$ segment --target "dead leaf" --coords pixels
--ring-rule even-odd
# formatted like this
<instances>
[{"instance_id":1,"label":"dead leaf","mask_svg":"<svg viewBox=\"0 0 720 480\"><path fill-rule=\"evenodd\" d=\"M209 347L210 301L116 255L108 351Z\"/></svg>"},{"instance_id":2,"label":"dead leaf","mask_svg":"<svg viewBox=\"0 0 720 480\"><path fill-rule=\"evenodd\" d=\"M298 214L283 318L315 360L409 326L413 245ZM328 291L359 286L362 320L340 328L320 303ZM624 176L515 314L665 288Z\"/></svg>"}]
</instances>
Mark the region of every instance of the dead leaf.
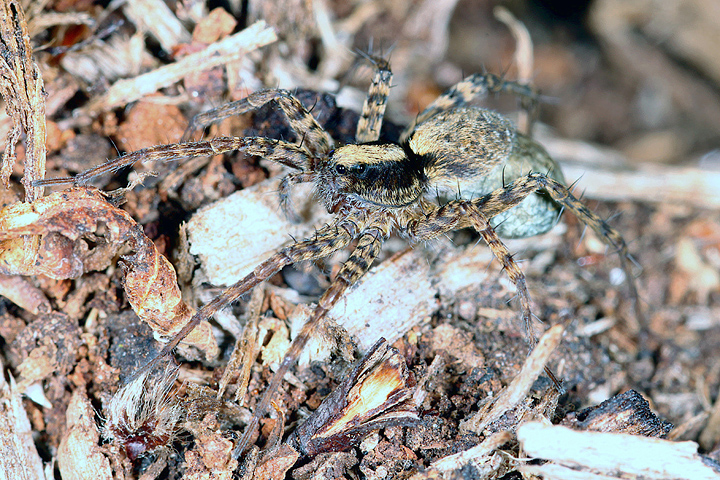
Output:
<instances>
[{"instance_id":1,"label":"dead leaf","mask_svg":"<svg viewBox=\"0 0 720 480\"><path fill-rule=\"evenodd\" d=\"M106 266L122 245L127 245L134 253L124 257L125 291L129 302L140 318L149 324L153 331L162 336L171 336L182 328L194 312L182 299L175 272L171 264L157 249L153 243L129 214L107 202L101 193L91 188L76 188L47 196L30 203L16 203L0 211L0 273L28 275L43 274L56 279L75 278L90 270ZM206 321L189 336L186 342L199 348L209 357L217 356L218 348L209 325ZM21 235L41 235L39 254L32 258L26 258ZM91 239L95 247L90 249L84 238Z\"/></svg>"}]
</instances>

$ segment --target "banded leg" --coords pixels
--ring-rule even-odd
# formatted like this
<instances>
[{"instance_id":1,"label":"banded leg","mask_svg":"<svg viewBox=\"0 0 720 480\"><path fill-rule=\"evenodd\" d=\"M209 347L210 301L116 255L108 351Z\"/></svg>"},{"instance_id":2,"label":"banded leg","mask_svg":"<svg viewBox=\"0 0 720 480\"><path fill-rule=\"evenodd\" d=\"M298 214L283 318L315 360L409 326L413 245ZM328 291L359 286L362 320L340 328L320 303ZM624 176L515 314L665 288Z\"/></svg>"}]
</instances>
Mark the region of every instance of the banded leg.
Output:
<instances>
[{"instance_id":1,"label":"banded leg","mask_svg":"<svg viewBox=\"0 0 720 480\"><path fill-rule=\"evenodd\" d=\"M290 345L289 349L279 367L271 379L270 383L261 400L256 407L252 417L233 453L234 458L238 458L245 451L261 417L264 415L289 368L296 362L300 354L310 338L318 331L320 325L328 311L335 305L347 288L355 283L368 269L379 253L383 242L387 236L387 232L373 228L365 231L359 238L357 246L341 268L337 276L320 299L311 317Z\"/></svg>"},{"instance_id":2,"label":"banded leg","mask_svg":"<svg viewBox=\"0 0 720 480\"><path fill-rule=\"evenodd\" d=\"M388 62L385 59L377 57L367 57L375 64L376 71L364 102L361 115L357 125L356 138L356 143L363 143L377 141L379 138L393 75Z\"/></svg>"},{"instance_id":3,"label":"banded leg","mask_svg":"<svg viewBox=\"0 0 720 480\"><path fill-rule=\"evenodd\" d=\"M524 274L515 261L507 248L490 224L486 215L471 201L458 200L450 202L429 213L423 221L410 223L407 228L407 232L414 241L430 240L448 232L460 228L471 227L477 231L490 248L494 255L502 265L505 272L516 287L521 306L521 315L524 327L526 339L531 350L537 343L537 339L531 327L531 317L530 299ZM559 392L563 391L562 385L547 365L544 370Z\"/></svg>"},{"instance_id":4,"label":"banded leg","mask_svg":"<svg viewBox=\"0 0 720 480\"><path fill-rule=\"evenodd\" d=\"M232 151L242 151L248 154L262 157L299 170L310 170L311 159L305 150L292 143L260 137L217 137L207 141L193 142L154 146L129 153L82 172L73 177L64 177L34 182L39 186L66 184L85 185L93 178L108 173L113 173L139 162L169 161L185 157L193 157L215 155Z\"/></svg>"},{"instance_id":5,"label":"banded leg","mask_svg":"<svg viewBox=\"0 0 720 480\"><path fill-rule=\"evenodd\" d=\"M423 110L409 126L402 135L403 140L414 130L415 126L440 113L471 103L476 102L484 98L490 93L508 93L520 97L528 109L538 101L538 94L532 86L506 80L493 74L487 74L473 74L451 87Z\"/></svg>"},{"instance_id":6,"label":"banded leg","mask_svg":"<svg viewBox=\"0 0 720 480\"><path fill-rule=\"evenodd\" d=\"M302 140L302 144L311 155L326 154L330 149L331 142L329 137L315 119L291 93L285 90L277 89L270 89L254 92L241 100L233 102L195 116L192 120L182 139L183 142L188 141L193 134L198 130L220 121L231 116L239 115L259 108L272 101L276 102L284 112L292 128Z\"/></svg>"},{"instance_id":7,"label":"banded leg","mask_svg":"<svg viewBox=\"0 0 720 480\"><path fill-rule=\"evenodd\" d=\"M149 371L163 358L170 355L175 347L200 323L213 317L218 311L234 301L254 287L272 276L288 265L300 262L323 258L347 246L354 237L354 229L356 224L339 221L326 225L318 230L312 238L287 246L263 262L245 277L229 287L207 304L197 311L183 327L163 348L158 355L140 368L131 378L135 379Z\"/></svg>"},{"instance_id":8,"label":"banded leg","mask_svg":"<svg viewBox=\"0 0 720 480\"><path fill-rule=\"evenodd\" d=\"M410 222L406 231L414 242L427 241L454 230L466 227L472 227L479 233L516 287L518 296L520 298L522 319L529 344L533 347L537 340L531 329L531 318L530 299L524 275L507 248L490 224L488 219L481 209L471 201L457 200L448 203L427 214L423 220Z\"/></svg>"},{"instance_id":9,"label":"banded leg","mask_svg":"<svg viewBox=\"0 0 720 480\"><path fill-rule=\"evenodd\" d=\"M582 223L588 226L607 244L616 249L620 256L621 266L628 280L628 287L633 300L636 317L640 323L644 323L644 316L640 307L638 292L630 266L630 255L626 243L619 232L606 223L603 219L591 211L562 184L543 174L534 173L518 178L504 187L496 190L480 198L473 200L472 203L490 219L517 204L533 192L544 191L556 202L577 216Z\"/></svg>"}]
</instances>

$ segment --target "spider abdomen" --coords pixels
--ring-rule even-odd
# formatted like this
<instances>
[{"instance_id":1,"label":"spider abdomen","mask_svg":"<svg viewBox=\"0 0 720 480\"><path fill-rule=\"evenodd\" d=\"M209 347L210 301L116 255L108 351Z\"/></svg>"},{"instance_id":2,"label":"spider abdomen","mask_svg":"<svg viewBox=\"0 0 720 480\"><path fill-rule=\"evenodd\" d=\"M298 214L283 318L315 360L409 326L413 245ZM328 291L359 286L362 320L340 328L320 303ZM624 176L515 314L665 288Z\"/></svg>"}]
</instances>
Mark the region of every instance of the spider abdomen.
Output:
<instances>
[{"instance_id":1,"label":"spider abdomen","mask_svg":"<svg viewBox=\"0 0 720 480\"><path fill-rule=\"evenodd\" d=\"M441 112L418 124L406 142L411 150L425 159L429 195L437 196L441 202L457 199L473 199L481 197L529 173L542 173L564 184L564 178L558 165L537 142L518 132L507 118L491 110L478 107L467 106ZM544 193L533 193L525 198L516 206L492 218L491 223L501 237L518 238L534 236L549 231L556 222L559 206Z\"/></svg>"}]
</instances>

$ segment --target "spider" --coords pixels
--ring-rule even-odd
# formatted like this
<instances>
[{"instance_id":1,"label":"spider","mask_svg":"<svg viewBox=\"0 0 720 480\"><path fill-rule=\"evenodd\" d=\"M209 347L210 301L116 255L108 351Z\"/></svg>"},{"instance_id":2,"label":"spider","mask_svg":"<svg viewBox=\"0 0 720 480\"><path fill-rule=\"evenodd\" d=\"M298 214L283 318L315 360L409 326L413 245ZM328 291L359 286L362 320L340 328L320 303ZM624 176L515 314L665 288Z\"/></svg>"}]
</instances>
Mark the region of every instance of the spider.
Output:
<instances>
[{"instance_id":1,"label":"spider","mask_svg":"<svg viewBox=\"0 0 720 480\"><path fill-rule=\"evenodd\" d=\"M282 179L279 193L283 209L290 214L289 192L294 184L313 182L317 196L334 219L317 230L313 236L283 248L199 310L151 362L142 367L136 375L142 374L170 352L201 322L290 264L324 258L356 241L356 246L320 299L312 315L292 343L259 404L235 451L240 456L284 376L331 308L352 285L367 272L390 234L396 233L415 243L427 241L461 228L473 228L484 239L516 288L521 306L521 315L531 347L537 339L530 333L531 309L525 277L499 236L528 237L548 231L557 220L561 206L569 210L619 252L633 298L638 298L629 271L627 246L621 236L569 192L558 166L539 144L516 130L510 121L496 112L470 104L490 93L509 92L531 102L538 98L533 88L489 74L473 74L452 87L422 111L397 143L378 141L393 73L386 60L372 57L376 70L356 129L356 143L332 147L332 139L289 91L273 88L252 93L244 99L196 116L182 143L152 147L126 155L75 176L73 182L79 185L102 173L113 171L141 160L165 160L180 157L211 155L237 150L282 164L293 170ZM272 101L278 105L301 140L299 144L261 137L221 137L195 142L186 141L192 132L230 116L252 111Z\"/></svg>"}]
</instances>

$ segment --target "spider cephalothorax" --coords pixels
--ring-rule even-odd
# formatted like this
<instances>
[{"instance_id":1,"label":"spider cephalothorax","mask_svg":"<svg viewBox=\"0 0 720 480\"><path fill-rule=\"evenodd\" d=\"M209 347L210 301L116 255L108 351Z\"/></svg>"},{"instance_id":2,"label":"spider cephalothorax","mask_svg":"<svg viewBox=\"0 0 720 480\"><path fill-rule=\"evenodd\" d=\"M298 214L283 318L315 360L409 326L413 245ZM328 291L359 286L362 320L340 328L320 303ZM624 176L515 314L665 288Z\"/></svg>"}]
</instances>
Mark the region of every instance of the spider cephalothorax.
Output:
<instances>
[{"instance_id":1,"label":"spider cephalothorax","mask_svg":"<svg viewBox=\"0 0 720 480\"><path fill-rule=\"evenodd\" d=\"M320 196L324 199L329 211L333 211L332 201L328 203L328 199L343 196L377 207L392 208L405 207L417 202L427 189L427 177L425 173L425 159L411 151L396 144L377 142L342 146L332 151L326 164L322 166L316 186Z\"/></svg>"},{"instance_id":2,"label":"spider cephalothorax","mask_svg":"<svg viewBox=\"0 0 720 480\"><path fill-rule=\"evenodd\" d=\"M282 379L324 317L346 289L367 272L386 239L394 232L414 242L424 242L461 228L474 228L492 251L515 286L521 303L522 318L531 346L536 342L530 331L531 313L525 277L498 234L510 237L526 237L545 232L556 222L560 206L568 209L619 252L630 282L631 294L637 298L627 262L627 248L620 235L573 196L566 187L558 166L537 142L515 130L511 122L498 113L471 104L491 92L511 92L533 102L535 94L529 87L488 75L472 75L456 85L427 107L396 143L378 141L392 74L386 61L375 58L376 72L358 124L355 143L331 149L332 139L290 92L278 89L264 90L194 118L190 132L232 115L254 110L272 101L279 105L300 140L299 144L261 137L219 137L204 141L157 146L135 152L78 175L73 180L79 184L95 176L141 160L162 160L188 156L211 155L237 150L285 165L293 169L280 183L281 204L287 212L290 187L298 183L311 182L333 219L309 238L284 247L197 312L155 359L140 370L145 373L158 359L169 354L194 327L287 265L324 258L356 241L355 247L318 303L312 315L295 339L273 378L235 452L242 452Z\"/></svg>"}]
</instances>

